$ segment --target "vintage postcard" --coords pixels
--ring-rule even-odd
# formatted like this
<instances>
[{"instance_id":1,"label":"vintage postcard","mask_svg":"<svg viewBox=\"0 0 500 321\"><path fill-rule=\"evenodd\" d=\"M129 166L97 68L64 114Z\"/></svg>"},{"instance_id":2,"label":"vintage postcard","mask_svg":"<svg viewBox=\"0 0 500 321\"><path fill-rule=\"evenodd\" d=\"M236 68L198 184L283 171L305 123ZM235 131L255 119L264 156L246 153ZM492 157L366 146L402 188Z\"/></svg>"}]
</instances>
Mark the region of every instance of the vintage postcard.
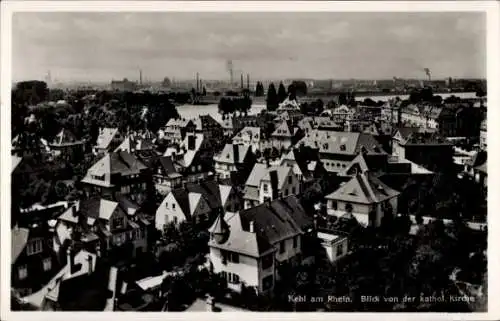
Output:
<instances>
[{"instance_id":1,"label":"vintage postcard","mask_svg":"<svg viewBox=\"0 0 500 321\"><path fill-rule=\"evenodd\" d=\"M487 179L495 163L495 134L498 109L498 5L494 2L395 3L287 2L17 2L2 2L2 272L2 319L66 319L70 310L74 318L111 318L114 312L131 312L123 318L145 316L162 319L172 317L193 318L197 312L224 312L201 317L223 316L225 312L239 312L243 318L263 317L249 312L312 313L291 316L371 318L498 318L498 249L495 189L497 178Z\"/></svg>"}]
</instances>

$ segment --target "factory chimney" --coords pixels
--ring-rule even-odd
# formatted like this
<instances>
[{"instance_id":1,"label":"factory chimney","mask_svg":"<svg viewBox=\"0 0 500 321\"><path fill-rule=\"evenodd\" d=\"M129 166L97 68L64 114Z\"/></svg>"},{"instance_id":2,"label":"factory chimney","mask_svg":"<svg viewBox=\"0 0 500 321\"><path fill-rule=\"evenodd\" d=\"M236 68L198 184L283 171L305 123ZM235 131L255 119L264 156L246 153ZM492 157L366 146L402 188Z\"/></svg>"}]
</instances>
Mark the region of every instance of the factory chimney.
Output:
<instances>
[{"instance_id":1,"label":"factory chimney","mask_svg":"<svg viewBox=\"0 0 500 321\"><path fill-rule=\"evenodd\" d=\"M241 90L245 89L244 88L243 74L241 74Z\"/></svg>"},{"instance_id":2,"label":"factory chimney","mask_svg":"<svg viewBox=\"0 0 500 321\"><path fill-rule=\"evenodd\" d=\"M142 79L143 75L142 77L142 69L140 69L139 72L140 76L139 74L139 84L142 85L143 80Z\"/></svg>"},{"instance_id":3,"label":"factory chimney","mask_svg":"<svg viewBox=\"0 0 500 321\"><path fill-rule=\"evenodd\" d=\"M197 71L196 76L196 91L197 93L200 91L199 84L200 86L199 81L199 74Z\"/></svg>"},{"instance_id":4,"label":"factory chimney","mask_svg":"<svg viewBox=\"0 0 500 321\"><path fill-rule=\"evenodd\" d=\"M247 75L247 88L249 91L250 87L250 77L248 73Z\"/></svg>"}]
</instances>

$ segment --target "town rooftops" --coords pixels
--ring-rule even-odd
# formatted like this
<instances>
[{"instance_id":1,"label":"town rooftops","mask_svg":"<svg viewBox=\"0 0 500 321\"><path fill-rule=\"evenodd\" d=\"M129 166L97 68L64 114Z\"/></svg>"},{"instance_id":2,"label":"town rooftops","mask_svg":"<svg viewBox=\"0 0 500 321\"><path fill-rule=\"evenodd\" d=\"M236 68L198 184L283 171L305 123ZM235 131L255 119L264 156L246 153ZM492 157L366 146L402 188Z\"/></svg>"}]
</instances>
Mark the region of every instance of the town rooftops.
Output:
<instances>
[{"instance_id":1,"label":"town rooftops","mask_svg":"<svg viewBox=\"0 0 500 321\"><path fill-rule=\"evenodd\" d=\"M389 187L369 172L366 173L358 174L334 192L324 198L354 203L369 204L378 203L396 196L400 194L399 192Z\"/></svg>"},{"instance_id":2,"label":"town rooftops","mask_svg":"<svg viewBox=\"0 0 500 321\"><path fill-rule=\"evenodd\" d=\"M14 172L17 167L21 162L24 159L21 157L19 157L15 155L12 155L12 162L11 173Z\"/></svg>"},{"instance_id":3,"label":"town rooftops","mask_svg":"<svg viewBox=\"0 0 500 321\"><path fill-rule=\"evenodd\" d=\"M15 227L11 232L11 264L14 264L17 260L17 259L23 251L27 244L30 232L30 230L26 228L19 228Z\"/></svg>"},{"instance_id":4,"label":"town rooftops","mask_svg":"<svg viewBox=\"0 0 500 321\"><path fill-rule=\"evenodd\" d=\"M247 135L249 136L251 140L259 140L261 137L261 128L259 127L254 127L246 126L239 132L236 135L233 139L233 140L238 139L238 138L244 136L242 135Z\"/></svg>"},{"instance_id":5,"label":"town rooftops","mask_svg":"<svg viewBox=\"0 0 500 321\"><path fill-rule=\"evenodd\" d=\"M90 168L87 172L86 179L85 177L84 182L88 177L92 175L97 176L118 174L125 175L140 174L142 170L147 169L147 168L138 158L131 154L122 150L117 152L108 153Z\"/></svg>"},{"instance_id":6,"label":"town rooftops","mask_svg":"<svg viewBox=\"0 0 500 321\"><path fill-rule=\"evenodd\" d=\"M118 128L102 128L97 139L96 147L100 149L107 149L113 140L119 133Z\"/></svg>"},{"instance_id":7,"label":"town rooftops","mask_svg":"<svg viewBox=\"0 0 500 321\"><path fill-rule=\"evenodd\" d=\"M236 145L230 144L226 144L224 148L220 154L214 157L214 161L231 164L237 164L242 163L245 158L247 154L251 149L251 147L242 144ZM235 159L235 148L237 153L238 159Z\"/></svg>"},{"instance_id":8,"label":"town rooftops","mask_svg":"<svg viewBox=\"0 0 500 321\"><path fill-rule=\"evenodd\" d=\"M67 129L62 129L56 136L52 142L51 141L50 145L55 146L70 146L80 144L84 143L83 142L76 139L76 137Z\"/></svg>"},{"instance_id":9,"label":"town rooftops","mask_svg":"<svg viewBox=\"0 0 500 321\"><path fill-rule=\"evenodd\" d=\"M226 213L224 220L229 226L229 234L226 240L220 243L213 239L209 242L209 246L215 247L251 256L256 257L275 251L276 244L281 241L306 232L308 228L312 226L312 219L308 217L305 211L296 197L292 195L284 198L275 200L249 209L243 210L238 213ZM213 234L218 225L216 221L209 231Z\"/></svg>"},{"instance_id":10,"label":"town rooftops","mask_svg":"<svg viewBox=\"0 0 500 321\"><path fill-rule=\"evenodd\" d=\"M292 137L294 133L293 129L291 128L290 127L286 121L282 121L281 123L275 130L272 134L272 136L279 137Z\"/></svg>"},{"instance_id":11,"label":"town rooftops","mask_svg":"<svg viewBox=\"0 0 500 321\"><path fill-rule=\"evenodd\" d=\"M278 188L280 188L284 185L286 178L292 170L292 168L287 166L272 166L268 167L264 164L260 163L256 163L253 168L251 173L248 178L245 185L249 186L256 187L260 186L260 182L264 180L267 181L271 181L269 173L274 170L276 170L278 177Z\"/></svg>"},{"instance_id":12,"label":"town rooftops","mask_svg":"<svg viewBox=\"0 0 500 321\"><path fill-rule=\"evenodd\" d=\"M354 155L359 153L362 149L362 147L370 154L386 154L379 142L371 135L365 133L332 131L324 130L314 130L309 133L301 140L305 145L319 150L320 153L331 154L337 154Z\"/></svg>"},{"instance_id":13,"label":"town rooftops","mask_svg":"<svg viewBox=\"0 0 500 321\"><path fill-rule=\"evenodd\" d=\"M133 153L137 151L144 150L151 150L155 149L153 144L150 140L141 138L141 137L133 135L128 135L124 140L115 150L115 152L121 151L125 151L129 153Z\"/></svg>"}]
</instances>

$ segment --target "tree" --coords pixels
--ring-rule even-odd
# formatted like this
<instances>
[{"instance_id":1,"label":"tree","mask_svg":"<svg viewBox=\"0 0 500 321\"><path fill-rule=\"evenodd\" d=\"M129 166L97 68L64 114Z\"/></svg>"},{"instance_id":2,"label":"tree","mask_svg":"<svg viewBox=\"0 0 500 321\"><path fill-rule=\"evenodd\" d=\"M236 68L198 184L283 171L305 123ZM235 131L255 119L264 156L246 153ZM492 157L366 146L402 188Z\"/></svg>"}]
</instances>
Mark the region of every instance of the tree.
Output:
<instances>
[{"instance_id":1,"label":"tree","mask_svg":"<svg viewBox=\"0 0 500 321\"><path fill-rule=\"evenodd\" d=\"M307 84L303 81L295 80L290 84L295 88L295 92L297 96L306 96L307 94Z\"/></svg>"},{"instance_id":2,"label":"tree","mask_svg":"<svg viewBox=\"0 0 500 321\"><path fill-rule=\"evenodd\" d=\"M340 105L347 105L348 102L347 98L347 94L343 92L339 94L338 103Z\"/></svg>"},{"instance_id":3,"label":"tree","mask_svg":"<svg viewBox=\"0 0 500 321\"><path fill-rule=\"evenodd\" d=\"M280 83L277 95L278 95L278 99L279 103L283 102L287 97L287 92L283 84L284 83Z\"/></svg>"},{"instance_id":4,"label":"tree","mask_svg":"<svg viewBox=\"0 0 500 321\"><path fill-rule=\"evenodd\" d=\"M289 85L287 91L290 98L291 99L293 100L296 99L297 94L297 90L295 85L293 83Z\"/></svg>"},{"instance_id":5,"label":"tree","mask_svg":"<svg viewBox=\"0 0 500 321\"><path fill-rule=\"evenodd\" d=\"M268 112L269 111L273 111L277 109L279 104L278 96L276 90L276 89L273 83L272 82L269 86L267 93L267 97L266 102Z\"/></svg>"},{"instance_id":6,"label":"tree","mask_svg":"<svg viewBox=\"0 0 500 321\"><path fill-rule=\"evenodd\" d=\"M255 96L258 97L264 96L264 88L263 84L259 81L256 85Z\"/></svg>"}]
</instances>

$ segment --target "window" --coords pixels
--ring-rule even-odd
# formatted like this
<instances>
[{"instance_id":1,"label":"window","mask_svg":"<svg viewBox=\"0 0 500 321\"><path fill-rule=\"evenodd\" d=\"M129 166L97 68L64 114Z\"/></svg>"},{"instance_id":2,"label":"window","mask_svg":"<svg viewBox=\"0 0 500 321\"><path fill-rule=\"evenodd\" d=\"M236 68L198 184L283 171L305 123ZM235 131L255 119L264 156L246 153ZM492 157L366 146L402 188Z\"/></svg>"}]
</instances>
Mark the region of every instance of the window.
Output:
<instances>
[{"instance_id":1,"label":"window","mask_svg":"<svg viewBox=\"0 0 500 321\"><path fill-rule=\"evenodd\" d=\"M281 241L279 245L280 249L279 247L279 252L280 254L285 252L285 241Z\"/></svg>"},{"instance_id":2,"label":"window","mask_svg":"<svg viewBox=\"0 0 500 321\"><path fill-rule=\"evenodd\" d=\"M23 280L27 278L28 271L27 270L27 266L25 265L23 265L18 268L18 276L19 280Z\"/></svg>"},{"instance_id":3,"label":"window","mask_svg":"<svg viewBox=\"0 0 500 321\"><path fill-rule=\"evenodd\" d=\"M284 192L285 196L288 196L288 189L285 189L285 194Z\"/></svg>"},{"instance_id":4,"label":"window","mask_svg":"<svg viewBox=\"0 0 500 321\"><path fill-rule=\"evenodd\" d=\"M222 277L226 279L230 284L236 284L240 283L240 280L238 275L230 272L226 272L224 271L222 272L221 273Z\"/></svg>"},{"instance_id":5,"label":"window","mask_svg":"<svg viewBox=\"0 0 500 321\"><path fill-rule=\"evenodd\" d=\"M239 263L239 254L233 252L225 251L221 250L221 254L222 254L224 260L228 262L237 263Z\"/></svg>"},{"instance_id":6,"label":"window","mask_svg":"<svg viewBox=\"0 0 500 321\"><path fill-rule=\"evenodd\" d=\"M43 245L43 241L41 239L37 239L28 243L27 250L27 255L31 255L36 254L42 252Z\"/></svg>"},{"instance_id":7,"label":"window","mask_svg":"<svg viewBox=\"0 0 500 321\"><path fill-rule=\"evenodd\" d=\"M49 258L45 258L43 261L43 270L45 271L49 271L51 268L51 264L52 262L50 256Z\"/></svg>"},{"instance_id":8,"label":"window","mask_svg":"<svg viewBox=\"0 0 500 321\"><path fill-rule=\"evenodd\" d=\"M271 274L263 279L263 290L268 290L273 287L273 277Z\"/></svg>"},{"instance_id":9,"label":"window","mask_svg":"<svg viewBox=\"0 0 500 321\"><path fill-rule=\"evenodd\" d=\"M294 236L293 239L293 247L294 249L297 248L298 244L298 236Z\"/></svg>"},{"instance_id":10,"label":"window","mask_svg":"<svg viewBox=\"0 0 500 321\"><path fill-rule=\"evenodd\" d=\"M125 218L123 217L118 217L113 219L113 228L124 228L125 226Z\"/></svg>"},{"instance_id":11,"label":"window","mask_svg":"<svg viewBox=\"0 0 500 321\"><path fill-rule=\"evenodd\" d=\"M342 256L344 252L343 253L344 246L343 248L343 244L339 244L337 247L337 252L336 256L338 257Z\"/></svg>"},{"instance_id":12,"label":"window","mask_svg":"<svg viewBox=\"0 0 500 321\"><path fill-rule=\"evenodd\" d=\"M175 215L173 218L173 222L176 226L178 223L178 219Z\"/></svg>"},{"instance_id":13,"label":"window","mask_svg":"<svg viewBox=\"0 0 500 321\"><path fill-rule=\"evenodd\" d=\"M291 184L292 184L292 176L289 176L288 179L288 183Z\"/></svg>"},{"instance_id":14,"label":"window","mask_svg":"<svg viewBox=\"0 0 500 321\"><path fill-rule=\"evenodd\" d=\"M335 210L337 210L338 206L337 201L333 200L330 200L329 203L329 208Z\"/></svg>"},{"instance_id":15,"label":"window","mask_svg":"<svg viewBox=\"0 0 500 321\"><path fill-rule=\"evenodd\" d=\"M202 166L200 165L198 165L198 171L201 171L202 170Z\"/></svg>"},{"instance_id":16,"label":"window","mask_svg":"<svg viewBox=\"0 0 500 321\"><path fill-rule=\"evenodd\" d=\"M167 201L165 204L166 209L167 208L169 207L169 203Z\"/></svg>"},{"instance_id":17,"label":"window","mask_svg":"<svg viewBox=\"0 0 500 321\"><path fill-rule=\"evenodd\" d=\"M273 264L273 255L271 254L272 255L268 255L262 258L262 269L266 269L272 266Z\"/></svg>"},{"instance_id":18,"label":"window","mask_svg":"<svg viewBox=\"0 0 500 321\"><path fill-rule=\"evenodd\" d=\"M176 206L176 204L174 203L172 203L172 209L175 210Z\"/></svg>"},{"instance_id":19,"label":"window","mask_svg":"<svg viewBox=\"0 0 500 321\"><path fill-rule=\"evenodd\" d=\"M268 192L268 185L267 184L263 184L263 190L264 192Z\"/></svg>"}]
</instances>

